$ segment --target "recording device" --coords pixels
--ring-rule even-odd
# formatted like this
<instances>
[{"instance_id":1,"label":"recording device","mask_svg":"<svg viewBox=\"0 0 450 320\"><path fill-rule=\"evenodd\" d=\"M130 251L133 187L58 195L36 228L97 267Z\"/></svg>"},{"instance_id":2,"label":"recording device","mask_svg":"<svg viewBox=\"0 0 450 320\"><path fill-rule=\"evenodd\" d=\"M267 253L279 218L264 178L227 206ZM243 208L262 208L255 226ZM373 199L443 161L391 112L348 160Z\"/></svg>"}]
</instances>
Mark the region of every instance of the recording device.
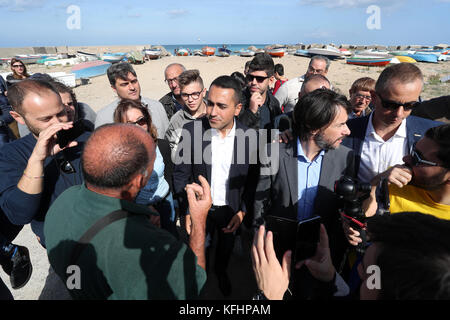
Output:
<instances>
[{"instance_id":1,"label":"recording device","mask_svg":"<svg viewBox=\"0 0 450 320\"><path fill-rule=\"evenodd\" d=\"M321 217L317 216L300 222L296 220L269 215L265 217L266 227L267 230L273 232L273 242L276 255L281 265L284 253L288 250L291 250L294 263L314 256L317 248L317 243L319 242Z\"/></svg>"},{"instance_id":2,"label":"recording device","mask_svg":"<svg viewBox=\"0 0 450 320\"><path fill-rule=\"evenodd\" d=\"M62 148L66 147L69 142L73 141L86 131L86 130L83 119L81 119L73 123L73 127L71 129L65 130L61 130L56 133L57 137L56 143Z\"/></svg>"},{"instance_id":3,"label":"recording device","mask_svg":"<svg viewBox=\"0 0 450 320\"><path fill-rule=\"evenodd\" d=\"M367 183L361 183L350 177L344 176L335 182L335 193L337 194L338 198L342 200L343 205L340 209L342 210L344 216L347 220L352 228L358 231L362 240L358 245L356 249L358 253L363 254L367 245L366 244L366 235L365 231L366 223L365 224L366 217L361 205L370 195L371 189L371 185Z\"/></svg>"}]
</instances>

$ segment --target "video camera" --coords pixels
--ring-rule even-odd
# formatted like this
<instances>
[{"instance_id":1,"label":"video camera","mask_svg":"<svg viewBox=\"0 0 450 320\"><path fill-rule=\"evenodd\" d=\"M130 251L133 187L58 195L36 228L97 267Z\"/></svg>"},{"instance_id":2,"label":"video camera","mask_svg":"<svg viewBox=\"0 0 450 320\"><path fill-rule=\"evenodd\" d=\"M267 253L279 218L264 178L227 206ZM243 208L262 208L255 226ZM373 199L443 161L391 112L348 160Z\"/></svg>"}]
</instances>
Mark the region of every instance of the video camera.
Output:
<instances>
[{"instance_id":1,"label":"video camera","mask_svg":"<svg viewBox=\"0 0 450 320\"><path fill-rule=\"evenodd\" d=\"M371 185L367 183L361 183L350 177L344 176L335 182L334 190L338 197L343 203L341 210L344 216L349 222L351 227L359 231L362 242L358 245L356 249L358 253L363 254L365 250L366 246L365 222L366 218L365 214L362 208L362 204L370 195Z\"/></svg>"}]
</instances>

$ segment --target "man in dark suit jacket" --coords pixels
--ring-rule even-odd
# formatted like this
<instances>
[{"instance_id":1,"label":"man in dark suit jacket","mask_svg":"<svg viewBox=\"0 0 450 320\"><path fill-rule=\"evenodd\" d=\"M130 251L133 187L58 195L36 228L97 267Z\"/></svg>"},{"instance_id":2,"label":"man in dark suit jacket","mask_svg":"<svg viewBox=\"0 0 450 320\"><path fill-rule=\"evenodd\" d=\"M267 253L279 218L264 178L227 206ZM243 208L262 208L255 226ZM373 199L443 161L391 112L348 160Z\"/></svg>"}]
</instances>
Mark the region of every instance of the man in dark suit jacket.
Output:
<instances>
[{"instance_id":1,"label":"man in dark suit jacket","mask_svg":"<svg viewBox=\"0 0 450 320\"><path fill-rule=\"evenodd\" d=\"M207 117L185 124L175 158L175 167L173 175L175 194L179 200L181 213L185 211L186 196L183 186L193 181L199 183L198 177L202 175L210 183L213 205L208 215L207 224L207 233L212 237L217 229L219 234L214 269L219 281L219 286L223 294L227 297L231 292L231 284L226 273L226 269L230 258L234 243L234 233L238 228L246 215L250 211L248 197L252 195L251 187L256 185L256 178L252 178L257 174L257 161L256 157L258 141L256 131L248 128L236 119L241 109L239 83L234 79L228 76L222 76L212 82L207 101ZM186 215L186 230L190 233L189 215Z\"/></svg>"},{"instance_id":2,"label":"man in dark suit jacket","mask_svg":"<svg viewBox=\"0 0 450 320\"><path fill-rule=\"evenodd\" d=\"M404 156L408 154L413 144L421 138L429 127L439 126L439 122L409 115L418 104L418 99L423 86L423 77L419 68L413 64L401 63L387 68L380 74L375 87L375 91L371 91L372 99L375 109L369 116L349 120L347 124L352 133L342 143L355 151L355 165L358 178L364 182L376 181L375 177L397 164L402 164Z\"/></svg>"},{"instance_id":3,"label":"man in dark suit jacket","mask_svg":"<svg viewBox=\"0 0 450 320\"><path fill-rule=\"evenodd\" d=\"M344 175L354 177L354 162L353 151L345 147L340 146L341 141L350 133L346 125L347 118L351 106L345 97L327 89L318 89L303 97L296 105L293 116L295 138L287 143L279 145L279 160L268 151L270 161L262 161L268 165L262 166L255 197L255 226L262 224L265 216L270 215L279 216L299 221L308 219L316 215L320 215L330 237L330 247L334 265L339 268L347 246L339 218L339 201L334 192L334 183ZM294 282L294 294L306 298L312 298L312 292L305 292L298 284L305 283L305 269L298 274L294 274ZM271 170L270 174L265 174L264 169Z\"/></svg>"}]
</instances>

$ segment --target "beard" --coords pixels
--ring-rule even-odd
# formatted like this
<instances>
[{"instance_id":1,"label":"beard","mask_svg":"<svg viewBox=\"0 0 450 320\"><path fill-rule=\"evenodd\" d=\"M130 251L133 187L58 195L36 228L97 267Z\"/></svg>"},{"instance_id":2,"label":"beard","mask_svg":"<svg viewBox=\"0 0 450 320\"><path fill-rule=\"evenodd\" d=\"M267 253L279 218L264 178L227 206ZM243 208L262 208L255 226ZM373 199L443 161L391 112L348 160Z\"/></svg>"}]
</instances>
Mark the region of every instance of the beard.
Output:
<instances>
[{"instance_id":1,"label":"beard","mask_svg":"<svg viewBox=\"0 0 450 320\"><path fill-rule=\"evenodd\" d=\"M336 149L339 145L336 146L336 142L337 142L345 137L342 137L333 141L331 141L325 138L323 132L319 132L314 136L314 140L318 147L323 150L327 151L328 150L332 150Z\"/></svg>"},{"instance_id":2,"label":"beard","mask_svg":"<svg viewBox=\"0 0 450 320\"><path fill-rule=\"evenodd\" d=\"M25 124L30 132L36 137L38 137L41 131L37 128L33 126L27 121L25 117L23 117L23 119L25 123Z\"/></svg>"},{"instance_id":3,"label":"beard","mask_svg":"<svg viewBox=\"0 0 450 320\"><path fill-rule=\"evenodd\" d=\"M445 178L446 173L447 175L447 170L443 169L442 172L441 172L430 177L426 177L425 179L418 179L414 174L410 183L410 184L426 190L431 191L436 190L440 188L446 183Z\"/></svg>"}]
</instances>

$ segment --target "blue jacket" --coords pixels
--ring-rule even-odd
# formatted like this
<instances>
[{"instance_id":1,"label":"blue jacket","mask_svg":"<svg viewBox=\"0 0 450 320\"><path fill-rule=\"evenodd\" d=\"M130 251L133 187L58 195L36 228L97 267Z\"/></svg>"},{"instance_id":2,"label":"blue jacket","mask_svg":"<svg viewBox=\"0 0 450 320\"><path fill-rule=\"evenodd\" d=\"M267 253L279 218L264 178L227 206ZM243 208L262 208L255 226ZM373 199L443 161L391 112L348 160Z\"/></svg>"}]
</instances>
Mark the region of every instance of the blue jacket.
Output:
<instances>
[{"instance_id":1,"label":"blue jacket","mask_svg":"<svg viewBox=\"0 0 450 320\"><path fill-rule=\"evenodd\" d=\"M355 161L356 177L359 171L362 148L370 115L364 117L348 120L347 125L352 133L345 139L342 144L354 150L355 154ZM439 122L422 118L413 116L408 116L406 119L407 143L408 151L413 144L423 137L423 136L428 129L443 124Z\"/></svg>"}]
</instances>

